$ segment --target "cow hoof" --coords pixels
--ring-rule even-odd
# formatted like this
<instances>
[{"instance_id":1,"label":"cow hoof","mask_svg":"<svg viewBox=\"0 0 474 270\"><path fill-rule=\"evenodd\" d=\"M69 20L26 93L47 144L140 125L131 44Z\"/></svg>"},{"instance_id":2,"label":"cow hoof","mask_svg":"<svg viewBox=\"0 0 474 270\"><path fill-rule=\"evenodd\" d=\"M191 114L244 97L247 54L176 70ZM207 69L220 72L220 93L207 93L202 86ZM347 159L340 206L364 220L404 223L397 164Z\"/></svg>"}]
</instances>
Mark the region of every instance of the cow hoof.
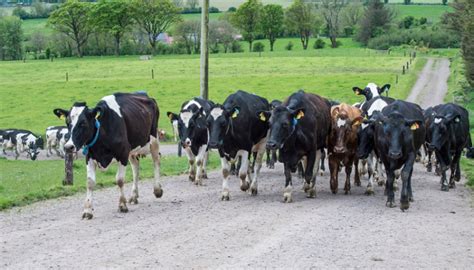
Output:
<instances>
[{"instance_id":1,"label":"cow hoof","mask_svg":"<svg viewBox=\"0 0 474 270\"><path fill-rule=\"evenodd\" d=\"M355 182L355 185L360 187L361 186L361 182L359 181L360 182Z\"/></svg>"},{"instance_id":2,"label":"cow hoof","mask_svg":"<svg viewBox=\"0 0 474 270\"><path fill-rule=\"evenodd\" d=\"M386 202L386 206L390 208L392 208L396 207L396 204L394 202L389 200L389 201Z\"/></svg>"},{"instance_id":3,"label":"cow hoof","mask_svg":"<svg viewBox=\"0 0 474 270\"><path fill-rule=\"evenodd\" d=\"M161 187L155 187L154 190L154 194L156 198L161 198L163 194L163 191Z\"/></svg>"},{"instance_id":4,"label":"cow hoof","mask_svg":"<svg viewBox=\"0 0 474 270\"><path fill-rule=\"evenodd\" d=\"M381 180L377 180L377 184L380 186L383 186L385 183L385 181Z\"/></svg>"},{"instance_id":5,"label":"cow hoof","mask_svg":"<svg viewBox=\"0 0 474 270\"><path fill-rule=\"evenodd\" d=\"M189 181L194 182L195 180L195 176L193 175L189 175Z\"/></svg>"},{"instance_id":6,"label":"cow hoof","mask_svg":"<svg viewBox=\"0 0 474 270\"><path fill-rule=\"evenodd\" d=\"M409 200L409 202L414 202L415 201L413 197L410 197Z\"/></svg>"},{"instance_id":7,"label":"cow hoof","mask_svg":"<svg viewBox=\"0 0 474 270\"><path fill-rule=\"evenodd\" d=\"M451 189L456 187L455 182L451 182L449 185L450 190Z\"/></svg>"},{"instance_id":8,"label":"cow hoof","mask_svg":"<svg viewBox=\"0 0 474 270\"><path fill-rule=\"evenodd\" d=\"M404 211L408 209L409 207L409 202L407 201L405 202L401 202L400 207L401 210Z\"/></svg>"},{"instance_id":9,"label":"cow hoof","mask_svg":"<svg viewBox=\"0 0 474 270\"><path fill-rule=\"evenodd\" d=\"M230 200L230 196L228 191L224 191L222 194L221 200L224 201L228 201Z\"/></svg>"},{"instance_id":10,"label":"cow hoof","mask_svg":"<svg viewBox=\"0 0 474 270\"><path fill-rule=\"evenodd\" d=\"M202 180L197 180L194 182L196 186L202 186L203 185Z\"/></svg>"},{"instance_id":11,"label":"cow hoof","mask_svg":"<svg viewBox=\"0 0 474 270\"><path fill-rule=\"evenodd\" d=\"M208 179L207 173L204 173L202 176L203 179Z\"/></svg>"},{"instance_id":12,"label":"cow hoof","mask_svg":"<svg viewBox=\"0 0 474 270\"><path fill-rule=\"evenodd\" d=\"M369 195L374 195L374 191L373 191L372 187L371 187L367 188L367 189L365 193L366 195L371 196Z\"/></svg>"},{"instance_id":13,"label":"cow hoof","mask_svg":"<svg viewBox=\"0 0 474 270\"><path fill-rule=\"evenodd\" d=\"M347 195L351 193L351 191L349 190L345 190L345 193L343 194Z\"/></svg>"},{"instance_id":14,"label":"cow hoof","mask_svg":"<svg viewBox=\"0 0 474 270\"><path fill-rule=\"evenodd\" d=\"M285 192L283 196L284 196L284 203L292 203L292 194L288 192Z\"/></svg>"},{"instance_id":15,"label":"cow hoof","mask_svg":"<svg viewBox=\"0 0 474 270\"><path fill-rule=\"evenodd\" d=\"M128 202L131 204L138 204L138 197L134 196L133 196L129 198Z\"/></svg>"},{"instance_id":16,"label":"cow hoof","mask_svg":"<svg viewBox=\"0 0 474 270\"><path fill-rule=\"evenodd\" d=\"M243 181L241 184L240 189L245 192L246 191L248 190L250 186L248 182L247 181Z\"/></svg>"},{"instance_id":17,"label":"cow hoof","mask_svg":"<svg viewBox=\"0 0 474 270\"><path fill-rule=\"evenodd\" d=\"M313 188L312 188L308 190L307 195L306 197L309 198L315 198L316 196L316 190Z\"/></svg>"},{"instance_id":18,"label":"cow hoof","mask_svg":"<svg viewBox=\"0 0 474 270\"><path fill-rule=\"evenodd\" d=\"M431 167L427 167L427 172L432 172L432 168Z\"/></svg>"},{"instance_id":19,"label":"cow hoof","mask_svg":"<svg viewBox=\"0 0 474 270\"><path fill-rule=\"evenodd\" d=\"M337 189L333 190L331 190L332 194L337 194L338 190L337 192Z\"/></svg>"},{"instance_id":20,"label":"cow hoof","mask_svg":"<svg viewBox=\"0 0 474 270\"><path fill-rule=\"evenodd\" d=\"M119 212L123 213L127 213L128 211L128 209L126 205L124 203L123 205L119 205Z\"/></svg>"},{"instance_id":21,"label":"cow hoof","mask_svg":"<svg viewBox=\"0 0 474 270\"><path fill-rule=\"evenodd\" d=\"M442 191L447 191L445 192L449 191L449 187L446 185L442 185L441 190Z\"/></svg>"},{"instance_id":22,"label":"cow hoof","mask_svg":"<svg viewBox=\"0 0 474 270\"><path fill-rule=\"evenodd\" d=\"M252 196L253 195L254 196L258 194L258 189L257 188L253 188L253 186L250 190Z\"/></svg>"},{"instance_id":23,"label":"cow hoof","mask_svg":"<svg viewBox=\"0 0 474 270\"><path fill-rule=\"evenodd\" d=\"M84 212L82 216L82 219L85 219L89 220L93 218L93 214L90 212Z\"/></svg>"}]
</instances>

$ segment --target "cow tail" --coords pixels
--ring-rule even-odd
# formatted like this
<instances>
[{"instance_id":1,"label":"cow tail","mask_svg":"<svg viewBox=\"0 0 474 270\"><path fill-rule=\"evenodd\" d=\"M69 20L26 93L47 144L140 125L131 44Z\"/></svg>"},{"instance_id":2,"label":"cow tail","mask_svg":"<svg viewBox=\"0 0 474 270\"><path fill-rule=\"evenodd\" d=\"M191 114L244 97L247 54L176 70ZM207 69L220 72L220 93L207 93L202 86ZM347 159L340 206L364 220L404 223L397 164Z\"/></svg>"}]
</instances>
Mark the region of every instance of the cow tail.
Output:
<instances>
[{"instance_id":1,"label":"cow tail","mask_svg":"<svg viewBox=\"0 0 474 270\"><path fill-rule=\"evenodd\" d=\"M159 118L160 114L158 105L155 99L151 98L150 98L152 102L153 106L153 117L151 129L150 131L151 135L158 139L159 139L159 135L158 126Z\"/></svg>"}]
</instances>

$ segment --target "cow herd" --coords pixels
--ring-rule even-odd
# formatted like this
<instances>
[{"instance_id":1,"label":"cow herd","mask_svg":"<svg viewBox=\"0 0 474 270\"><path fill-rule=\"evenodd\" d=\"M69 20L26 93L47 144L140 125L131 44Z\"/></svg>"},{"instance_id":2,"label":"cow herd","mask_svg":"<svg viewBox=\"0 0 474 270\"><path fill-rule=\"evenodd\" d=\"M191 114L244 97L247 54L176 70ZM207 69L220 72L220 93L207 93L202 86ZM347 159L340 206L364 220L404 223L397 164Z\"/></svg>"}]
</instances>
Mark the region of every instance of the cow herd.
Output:
<instances>
[{"instance_id":1,"label":"cow herd","mask_svg":"<svg viewBox=\"0 0 474 270\"><path fill-rule=\"evenodd\" d=\"M206 168L209 150L214 149L220 154L222 181L221 200L229 200L231 192L228 183L231 175L236 174L240 179L240 189L252 195L258 195L258 180L265 153L267 153L267 166L273 169L276 159L284 165L285 184L283 191L283 200L288 203L293 201L292 195L293 189L292 173L298 172L304 181L304 191L309 199L316 196L315 184L323 159L327 155L330 173L330 189L334 194L338 192L338 174L344 167L345 175L344 193L349 194L351 189L351 171L355 168L354 184L360 186L362 174L368 173L367 194L374 194L374 180L381 184L385 178L386 206L395 207L394 193L396 178L401 178L400 209L406 210L413 199L411 178L415 161L421 158L427 165L427 170L431 172L434 151L436 171L441 175L441 189L446 191L455 186L455 182L460 180L459 161L463 150L467 148L467 157L474 157L469 128L468 111L458 105L450 103L428 108L424 110L417 104L382 96L382 92L388 92L390 85L380 87L371 82L364 89L353 87L354 94L365 96L363 102L352 105L332 101L318 95L299 90L280 102L276 100L269 103L265 98L240 90L228 96L221 105L199 98L194 98L183 103L178 113L167 112L189 162L189 179L197 185L202 185L207 176ZM54 115L65 120L67 127L49 127L46 133L48 154L52 154L51 148L58 149L58 155L65 155L62 149L81 150L86 157L87 171L87 193L82 218L92 219L93 200L92 193L96 180L96 167L106 168L115 160L118 164L116 179L119 190L119 211L128 212L127 203L136 204L138 200L139 158L151 153L154 166L154 193L157 198L161 197L159 140L157 134L159 111L156 101L143 92L130 93L118 93L102 98L95 107L89 108L86 103L74 103L70 110L54 109ZM17 144L17 152L27 151L33 160L42 139L29 132L4 130L1 135L3 150ZM126 167L129 161L133 172L132 193L127 201L123 189ZM445 175L448 169L452 171L449 181Z\"/></svg>"}]
</instances>

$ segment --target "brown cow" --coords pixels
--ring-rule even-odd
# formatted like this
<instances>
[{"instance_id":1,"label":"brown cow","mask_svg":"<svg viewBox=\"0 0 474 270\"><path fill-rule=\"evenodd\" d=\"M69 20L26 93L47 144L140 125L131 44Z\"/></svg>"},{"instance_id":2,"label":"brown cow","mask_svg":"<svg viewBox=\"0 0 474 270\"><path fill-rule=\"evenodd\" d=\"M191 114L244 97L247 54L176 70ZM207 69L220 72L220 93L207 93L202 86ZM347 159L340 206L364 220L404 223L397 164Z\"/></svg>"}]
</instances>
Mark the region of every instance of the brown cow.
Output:
<instances>
[{"instance_id":1,"label":"brown cow","mask_svg":"<svg viewBox=\"0 0 474 270\"><path fill-rule=\"evenodd\" d=\"M329 163L331 178L330 183L331 191L336 195L338 188L338 174L341 163L344 165L346 174L346 180L344 190L347 195L350 191L350 176L352 169L352 164L357 165L358 160L356 155L357 149L357 132L358 126L362 123L363 119L361 115L361 110L357 108L344 103L331 107L331 116L332 126L328 142ZM358 171L356 168L355 173L355 183L358 187L361 185Z\"/></svg>"}]
</instances>

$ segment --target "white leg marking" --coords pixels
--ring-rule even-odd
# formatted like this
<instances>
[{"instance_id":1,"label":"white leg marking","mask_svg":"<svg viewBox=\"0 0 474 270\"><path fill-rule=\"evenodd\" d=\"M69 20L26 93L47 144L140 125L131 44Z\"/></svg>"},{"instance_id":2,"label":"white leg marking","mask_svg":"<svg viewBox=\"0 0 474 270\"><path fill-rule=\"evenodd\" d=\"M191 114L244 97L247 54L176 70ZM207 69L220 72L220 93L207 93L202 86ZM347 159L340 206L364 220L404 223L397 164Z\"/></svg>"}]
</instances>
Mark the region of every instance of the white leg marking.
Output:
<instances>
[{"instance_id":1,"label":"white leg marking","mask_svg":"<svg viewBox=\"0 0 474 270\"><path fill-rule=\"evenodd\" d=\"M253 151L257 151L256 162L256 167L258 168L255 168L254 173L250 187L250 193L253 195L257 195L258 191L258 179L259 175L262 165L263 156L264 156L266 150L265 146L266 146L267 139L265 136L258 144L253 147Z\"/></svg>"},{"instance_id":2,"label":"white leg marking","mask_svg":"<svg viewBox=\"0 0 474 270\"><path fill-rule=\"evenodd\" d=\"M90 159L89 160L87 164L87 172L86 189L87 187L86 197L84 205L83 218L89 219L92 218L93 214L92 215L93 207L93 189L95 185L96 181L96 164L94 160Z\"/></svg>"},{"instance_id":3,"label":"white leg marking","mask_svg":"<svg viewBox=\"0 0 474 270\"><path fill-rule=\"evenodd\" d=\"M160 182L160 165L161 163L159 149L160 147L158 138L156 138L152 136L150 136L150 150L152 157L154 165L154 191L155 197L159 198L162 196L163 192Z\"/></svg>"},{"instance_id":4,"label":"white leg marking","mask_svg":"<svg viewBox=\"0 0 474 270\"><path fill-rule=\"evenodd\" d=\"M198 152L198 155L196 159L197 174L196 175L196 185L202 185L202 178L203 174L204 160L206 160L207 152L207 146L206 144L202 146L201 146Z\"/></svg>"},{"instance_id":5,"label":"white leg marking","mask_svg":"<svg viewBox=\"0 0 474 270\"><path fill-rule=\"evenodd\" d=\"M195 181L196 177L196 172L195 168L196 166L195 161L195 157L190 147L186 147L184 150L188 158L189 168L189 177L190 181Z\"/></svg>"},{"instance_id":6,"label":"white leg marking","mask_svg":"<svg viewBox=\"0 0 474 270\"><path fill-rule=\"evenodd\" d=\"M118 167L116 175L116 181L119 188L120 197L119 198L119 211L122 212L128 212L128 209L126 203L126 199L124 193L125 176L126 172L126 166L122 165L119 161L118 163Z\"/></svg>"},{"instance_id":7,"label":"white leg marking","mask_svg":"<svg viewBox=\"0 0 474 270\"><path fill-rule=\"evenodd\" d=\"M133 204L137 204L139 195L138 191L139 171L139 161L137 157L133 156L132 155L129 159L132 168L133 176L133 181L130 199L129 198L129 203Z\"/></svg>"},{"instance_id":8,"label":"white leg marking","mask_svg":"<svg viewBox=\"0 0 474 270\"><path fill-rule=\"evenodd\" d=\"M223 177L222 189L222 195L221 199L224 200L228 200L230 199L230 195L228 183L230 172L230 165L228 161L224 158L221 158L221 165Z\"/></svg>"},{"instance_id":9,"label":"white leg marking","mask_svg":"<svg viewBox=\"0 0 474 270\"><path fill-rule=\"evenodd\" d=\"M248 176L249 165L249 161L248 156L249 158L249 152L243 150L239 150L237 156L239 156L239 152L242 159L241 166L239 172L239 177L241 181L241 190L243 191L247 191L249 187L250 183L247 178Z\"/></svg>"}]
</instances>

